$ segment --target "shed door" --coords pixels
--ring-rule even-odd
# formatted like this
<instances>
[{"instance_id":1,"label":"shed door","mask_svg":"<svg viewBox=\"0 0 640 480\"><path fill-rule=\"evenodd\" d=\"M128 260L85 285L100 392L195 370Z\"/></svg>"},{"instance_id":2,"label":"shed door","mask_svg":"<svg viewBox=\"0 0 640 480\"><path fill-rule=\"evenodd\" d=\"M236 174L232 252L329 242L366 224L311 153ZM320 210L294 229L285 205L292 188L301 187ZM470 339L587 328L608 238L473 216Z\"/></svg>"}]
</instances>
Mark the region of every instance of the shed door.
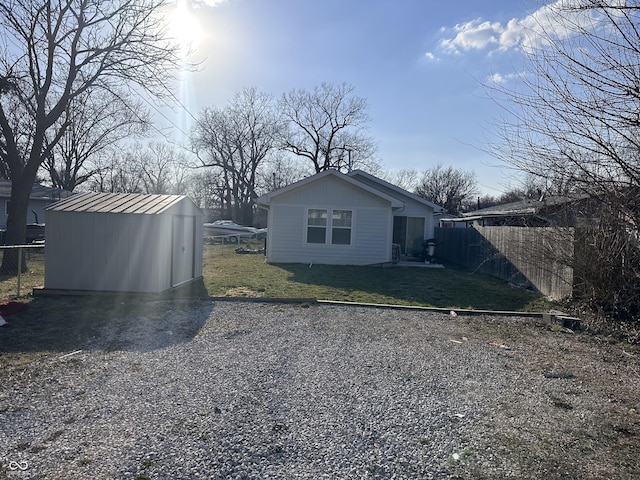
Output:
<instances>
[{"instance_id":1,"label":"shed door","mask_svg":"<svg viewBox=\"0 0 640 480\"><path fill-rule=\"evenodd\" d=\"M173 231L172 252L172 286L177 286L194 278L195 244L195 217L179 216L174 216L172 225Z\"/></svg>"}]
</instances>

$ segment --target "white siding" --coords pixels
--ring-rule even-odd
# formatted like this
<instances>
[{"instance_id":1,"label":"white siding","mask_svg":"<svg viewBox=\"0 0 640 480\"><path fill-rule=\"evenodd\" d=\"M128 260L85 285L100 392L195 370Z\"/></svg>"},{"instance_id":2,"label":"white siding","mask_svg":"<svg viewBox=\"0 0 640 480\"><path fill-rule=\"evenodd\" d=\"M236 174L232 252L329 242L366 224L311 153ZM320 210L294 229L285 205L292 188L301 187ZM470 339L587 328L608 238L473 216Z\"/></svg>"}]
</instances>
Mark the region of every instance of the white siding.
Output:
<instances>
[{"instance_id":1,"label":"white siding","mask_svg":"<svg viewBox=\"0 0 640 480\"><path fill-rule=\"evenodd\" d=\"M361 207L366 207L389 208L389 202L364 190L356 188L353 185L335 177L327 176L305 186L285 193L277 197L274 201L280 204L305 205L313 208L314 205L322 205L334 208Z\"/></svg>"},{"instance_id":2,"label":"white siding","mask_svg":"<svg viewBox=\"0 0 640 480\"><path fill-rule=\"evenodd\" d=\"M433 238L435 234L435 229L434 231L435 224L434 215L430 215L425 218L425 227L424 238L425 240Z\"/></svg>"},{"instance_id":3,"label":"white siding","mask_svg":"<svg viewBox=\"0 0 640 480\"><path fill-rule=\"evenodd\" d=\"M268 216L267 260L273 263L296 263L343 264L361 265L383 263L391 261L391 248L392 214L389 202L366 191L333 177L326 177L316 182L274 198L271 203ZM306 217L308 208L344 209L353 211L351 245L313 244L306 243Z\"/></svg>"},{"instance_id":4,"label":"white siding","mask_svg":"<svg viewBox=\"0 0 640 480\"><path fill-rule=\"evenodd\" d=\"M172 287L173 229L173 214L135 214L56 211L48 209L45 251L45 289L58 290L79 290L125 292L160 292ZM202 276L202 218L196 215L183 217L189 229L188 237L195 237L193 246L184 250L195 258L195 262L189 262L179 280L187 280L185 271L193 272L193 279Z\"/></svg>"},{"instance_id":5,"label":"white siding","mask_svg":"<svg viewBox=\"0 0 640 480\"><path fill-rule=\"evenodd\" d=\"M362 175L355 175L354 178L368 185L378 189L388 195L401 199L404 203L404 208L394 210L394 216L419 217L425 218L424 239L433 238L434 234L434 209L414 199L410 196L400 194L396 191L370 179Z\"/></svg>"},{"instance_id":6,"label":"white siding","mask_svg":"<svg viewBox=\"0 0 640 480\"><path fill-rule=\"evenodd\" d=\"M272 263L302 263L363 265L389 262L391 258L391 241L390 236L392 219L390 208L377 208L357 209L353 210L352 245L312 244L306 243L306 234L305 223L306 207L293 205L272 205L269 212L269 222L267 246L267 253L268 261ZM349 206L341 205L342 209L349 209Z\"/></svg>"}]
</instances>

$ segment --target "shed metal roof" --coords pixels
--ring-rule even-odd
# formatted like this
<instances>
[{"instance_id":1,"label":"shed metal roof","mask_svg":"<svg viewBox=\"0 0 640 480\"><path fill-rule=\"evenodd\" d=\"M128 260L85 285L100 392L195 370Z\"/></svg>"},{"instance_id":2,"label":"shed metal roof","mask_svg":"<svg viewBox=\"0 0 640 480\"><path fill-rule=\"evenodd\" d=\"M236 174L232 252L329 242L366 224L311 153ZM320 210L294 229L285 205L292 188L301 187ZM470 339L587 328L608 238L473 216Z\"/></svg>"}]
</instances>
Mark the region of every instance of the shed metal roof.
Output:
<instances>
[{"instance_id":1,"label":"shed metal roof","mask_svg":"<svg viewBox=\"0 0 640 480\"><path fill-rule=\"evenodd\" d=\"M104 213L131 214L148 214L150 215L162 213L186 197L179 195L137 194L103 193L81 193L55 203L46 208L47 211L81 212Z\"/></svg>"}]
</instances>

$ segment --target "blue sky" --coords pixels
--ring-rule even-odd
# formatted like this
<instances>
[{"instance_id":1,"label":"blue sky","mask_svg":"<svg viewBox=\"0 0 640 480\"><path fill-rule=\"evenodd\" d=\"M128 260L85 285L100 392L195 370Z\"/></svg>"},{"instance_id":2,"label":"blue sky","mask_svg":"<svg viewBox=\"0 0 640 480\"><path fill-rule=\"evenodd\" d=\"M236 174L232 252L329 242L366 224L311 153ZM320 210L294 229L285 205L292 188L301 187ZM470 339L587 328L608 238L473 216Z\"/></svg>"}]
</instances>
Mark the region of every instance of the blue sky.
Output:
<instances>
[{"instance_id":1,"label":"blue sky","mask_svg":"<svg viewBox=\"0 0 640 480\"><path fill-rule=\"evenodd\" d=\"M499 108L487 96L483 83L508 81L522 66L523 29L534 20L544 18L544 3L536 0L460 0L453 2L422 0L206 0L191 4L190 16L179 25L180 34L193 37L196 50L194 58L201 62L198 72L190 73L181 85L181 95L190 112L195 115L205 106L223 106L244 87L254 87L277 96L294 88L311 89L322 82L338 84L345 82L354 86L356 94L367 99L371 118L370 134L377 142L379 156L385 169L424 169L439 163L476 172L482 193L498 195L514 183L506 169L494 166L499 162L485 152L492 125L501 115ZM189 116L183 113L174 123L183 129L188 130Z\"/></svg>"}]
</instances>

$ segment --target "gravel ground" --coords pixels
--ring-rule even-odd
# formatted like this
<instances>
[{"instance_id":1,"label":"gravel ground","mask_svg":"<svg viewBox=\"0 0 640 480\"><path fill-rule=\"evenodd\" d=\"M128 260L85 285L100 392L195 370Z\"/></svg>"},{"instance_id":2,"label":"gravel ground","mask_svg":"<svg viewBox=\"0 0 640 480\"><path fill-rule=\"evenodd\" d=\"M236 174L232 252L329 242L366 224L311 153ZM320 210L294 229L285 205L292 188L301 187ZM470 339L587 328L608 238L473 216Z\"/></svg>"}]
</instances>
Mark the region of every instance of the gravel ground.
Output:
<instances>
[{"instance_id":1,"label":"gravel ground","mask_svg":"<svg viewBox=\"0 0 640 480\"><path fill-rule=\"evenodd\" d=\"M623 347L585 334L570 334L528 318L476 316L468 317L429 312L326 305L288 305L233 302L170 303L161 316L112 320L98 338L78 347L78 351L52 353L28 364L7 368L0 379L0 478L98 479L291 479L572 478L638 478L640 437L638 353L625 352Z\"/></svg>"}]
</instances>

